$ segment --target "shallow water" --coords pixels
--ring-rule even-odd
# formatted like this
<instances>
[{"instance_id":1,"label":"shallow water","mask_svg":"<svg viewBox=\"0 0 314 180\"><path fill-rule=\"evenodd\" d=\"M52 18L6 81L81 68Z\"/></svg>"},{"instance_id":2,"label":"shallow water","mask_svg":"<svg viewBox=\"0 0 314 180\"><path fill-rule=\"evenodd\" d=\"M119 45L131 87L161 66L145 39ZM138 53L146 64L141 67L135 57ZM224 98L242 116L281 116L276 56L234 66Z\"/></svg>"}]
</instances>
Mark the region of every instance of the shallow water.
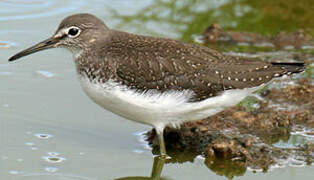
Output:
<instances>
[{"instance_id":1,"label":"shallow water","mask_svg":"<svg viewBox=\"0 0 314 180\"><path fill-rule=\"evenodd\" d=\"M65 0L61 1L55 0L50 1L38 0L5 0L0 2L0 83L0 179L6 179L79 180L113 179L127 177L150 177L154 159L150 149L140 134L150 129L150 127L128 121L102 109L92 102L82 91L76 78L71 53L61 49L50 50L25 57L23 60L8 64L7 59L16 52L44 39L53 33L61 19L70 14L81 12L90 12L103 19L108 26L132 32L178 38L190 41L196 35L202 32L205 25L209 25L211 21L203 18L199 28L192 24L185 25L196 17L194 12L204 16L205 7L216 8L228 3L228 1L202 1L193 5L193 9L184 11L175 7L185 7L187 3L183 1L172 6L162 1L155 2L146 0L135 1ZM207 168L204 163L204 159L200 157L191 162L181 164L171 163L165 163L162 173L163 179L226 179ZM241 179L312 179L314 166L306 166L301 168L291 167L279 168L267 173L254 173L248 170L242 174ZM156 13L161 16L157 19L145 20L145 14ZM278 142L277 146L294 146L295 141L302 140L302 138L296 138L286 144ZM177 16L168 17L173 11Z\"/></svg>"}]
</instances>

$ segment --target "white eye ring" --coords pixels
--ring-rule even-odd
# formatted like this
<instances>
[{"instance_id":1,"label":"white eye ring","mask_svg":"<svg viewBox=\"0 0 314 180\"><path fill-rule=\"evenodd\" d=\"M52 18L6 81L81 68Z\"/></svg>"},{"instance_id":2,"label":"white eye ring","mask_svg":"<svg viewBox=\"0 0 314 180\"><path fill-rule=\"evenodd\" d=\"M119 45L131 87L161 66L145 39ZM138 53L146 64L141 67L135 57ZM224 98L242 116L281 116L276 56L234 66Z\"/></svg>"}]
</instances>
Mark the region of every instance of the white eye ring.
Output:
<instances>
[{"instance_id":1,"label":"white eye ring","mask_svg":"<svg viewBox=\"0 0 314 180\"><path fill-rule=\"evenodd\" d=\"M68 28L67 31L68 32L66 32L69 37L74 38L78 36L80 34L81 30L81 29L75 26L72 26Z\"/></svg>"}]
</instances>

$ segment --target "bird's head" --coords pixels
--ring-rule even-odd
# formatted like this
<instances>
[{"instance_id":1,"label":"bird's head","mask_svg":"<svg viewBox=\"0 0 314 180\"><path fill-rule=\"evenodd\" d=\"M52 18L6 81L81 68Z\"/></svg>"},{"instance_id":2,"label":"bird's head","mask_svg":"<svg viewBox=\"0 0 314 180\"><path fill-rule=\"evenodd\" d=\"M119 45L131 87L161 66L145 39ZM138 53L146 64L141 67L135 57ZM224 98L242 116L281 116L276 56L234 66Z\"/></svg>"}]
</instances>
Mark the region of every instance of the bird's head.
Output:
<instances>
[{"instance_id":1,"label":"bird's head","mask_svg":"<svg viewBox=\"0 0 314 180\"><path fill-rule=\"evenodd\" d=\"M9 58L9 61L13 61L22 57L42 50L59 47L63 47L68 49L72 51L73 53L78 52L87 48L97 41L100 37L106 35L105 33L108 29L101 19L99 19L93 15L89 14L76 14L67 17L61 22L57 30L53 35L53 36L31 47L24 50Z\"/></svg>"}]
</instances>

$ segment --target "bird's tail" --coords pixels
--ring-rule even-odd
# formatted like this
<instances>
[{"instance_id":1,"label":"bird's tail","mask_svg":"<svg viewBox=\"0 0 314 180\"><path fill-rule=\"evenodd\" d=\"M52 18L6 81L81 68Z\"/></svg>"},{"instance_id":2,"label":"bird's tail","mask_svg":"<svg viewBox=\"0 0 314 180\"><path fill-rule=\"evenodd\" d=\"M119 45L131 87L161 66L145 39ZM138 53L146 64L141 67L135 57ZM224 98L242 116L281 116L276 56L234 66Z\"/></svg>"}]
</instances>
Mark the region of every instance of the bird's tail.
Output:
<instances>
[{"instance_id":1,"label":"bird's tail","mask_svg":"<svg viewBox=\"0 0 314 180\"><path fill-rule=\"evenodd\" d=\"M289 74L295 73L299 73L304 71L306 67L304 63L302 62L282 62L284 63L278 62L272 62L272 65L285 69L286 73Z\"/></svg>"}]
</instances>

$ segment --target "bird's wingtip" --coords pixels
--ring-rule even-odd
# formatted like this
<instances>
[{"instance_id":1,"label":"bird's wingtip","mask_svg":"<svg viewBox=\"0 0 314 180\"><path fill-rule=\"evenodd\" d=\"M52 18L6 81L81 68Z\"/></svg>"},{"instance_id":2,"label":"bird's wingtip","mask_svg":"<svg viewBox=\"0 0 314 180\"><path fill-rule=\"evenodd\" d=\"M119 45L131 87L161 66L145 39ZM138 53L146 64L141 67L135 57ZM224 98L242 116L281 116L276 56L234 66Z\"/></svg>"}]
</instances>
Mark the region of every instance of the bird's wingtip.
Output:
<instances>
[{"instance_id":1,"label":"bird's wingtip","mask_svg":"<svg viewBox=\"0 0 314 180\"><path fill-rule=\"evenodd\" d=\"M271 62L272 65L280 67L286 69L288 72L295 73L303 72L305 70L306 66L304 62Z\"/></svg>"}]
</instances>

